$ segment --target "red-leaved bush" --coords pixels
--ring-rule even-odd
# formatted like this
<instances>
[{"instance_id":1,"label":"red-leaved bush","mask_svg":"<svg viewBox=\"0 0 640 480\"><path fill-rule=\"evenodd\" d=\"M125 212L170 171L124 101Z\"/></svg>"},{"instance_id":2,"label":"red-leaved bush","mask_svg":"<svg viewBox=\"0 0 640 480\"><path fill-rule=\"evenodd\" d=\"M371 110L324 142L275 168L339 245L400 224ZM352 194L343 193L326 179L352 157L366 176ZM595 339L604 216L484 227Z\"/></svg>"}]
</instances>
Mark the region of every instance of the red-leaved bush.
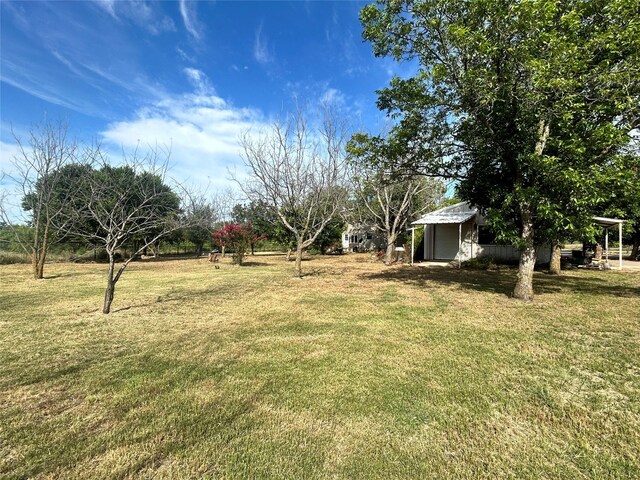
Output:
<instances>
[{"instance_id":1,"label":"red-leaved bush","mask_svg":"<svg viewBox=\"0 0 640 480\"><path fill-rule=\"evenodd\" d=\"M246 254L250 248L252 243L265 239L264 235L260 236L253 232L251 223L239 224L227 224L221 229L213 233L212 240L215 244L221 247L229 248L235 252L233 256L234 263L241 265Z\"/></svg>"}]
</instances>

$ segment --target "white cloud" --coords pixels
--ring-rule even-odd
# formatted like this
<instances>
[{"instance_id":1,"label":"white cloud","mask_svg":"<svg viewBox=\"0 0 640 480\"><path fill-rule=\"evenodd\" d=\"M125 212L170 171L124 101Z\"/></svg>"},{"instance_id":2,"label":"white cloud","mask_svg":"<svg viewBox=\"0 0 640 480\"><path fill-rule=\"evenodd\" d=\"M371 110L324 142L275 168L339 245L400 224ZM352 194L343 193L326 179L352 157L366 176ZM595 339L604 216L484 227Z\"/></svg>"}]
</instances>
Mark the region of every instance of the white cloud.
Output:
<instances>
[{"instance_id":1,"label":"white cloud","mask_svg":"<svg viewBox=\"0 0 640 480\"><path fill-rule=\"evenodd\" d=\"M20 205L22 194L20 187L19 176L13 161L15 157L20 157L21 151L17 144L0 141L0 199L3 203L2 207L5 211L5 213L11 222L20 223L25 223L27 219Z\"/></svg>"},{"instance_id":2,"label":"white cloud","mask_svg":"<svg viewBox=\"0 0 640 480\"><path fill-rule=\"evenodd\" d=\"M262 30L263 27L261 23L256 31L256 35L254 45L254 57L257 62L263 65L265 65L274 61L273 55L269 51L267 39L263 37Z\"/></svg>"},{"instance_id":3,"label":"white cloud","mask_svg":"<svg viewBox=\"0 0 640 480\"><path fill-rule=\"evenodd\" d=\"M13 174L13 167L12 163L14 158L19 156L21 152L19 146L15 143L8 143L0 140L0 174Z\"/></svg>"},{"instance_id":4,"label":"white cloud","mask_svg":"<svg viewBox=\"0 0 640 480\"><path fill-rule=\"evenodd\" d=\"M201 40L202 36L202 27L200 23L197 18L196 9L196 2L192 1L184 0L180 0L179 6L181 15L186 29L196 40Z\"/></svg>"},{"instance_id":5,"label":"white cloud","mask_svg":"<svg viewBox=\"0 0 640 480\"><path fill-rule=\"evenodd\" d=\"M248 108L236 108L230 105L221 98L214 95L205 95L196 93L166 98L138 111L135 119L111 123L101 134L109 148L115 151L119 148L130 149L157 145L171 147L171 172L182 181L186 181L204 187L210 184L213 189L220 189L230 186L227 173L228 169L243 170L240 155L239 136L249 130L260 130L266 126L265 120L261 112Z\"/></svg>"}]
</instances>

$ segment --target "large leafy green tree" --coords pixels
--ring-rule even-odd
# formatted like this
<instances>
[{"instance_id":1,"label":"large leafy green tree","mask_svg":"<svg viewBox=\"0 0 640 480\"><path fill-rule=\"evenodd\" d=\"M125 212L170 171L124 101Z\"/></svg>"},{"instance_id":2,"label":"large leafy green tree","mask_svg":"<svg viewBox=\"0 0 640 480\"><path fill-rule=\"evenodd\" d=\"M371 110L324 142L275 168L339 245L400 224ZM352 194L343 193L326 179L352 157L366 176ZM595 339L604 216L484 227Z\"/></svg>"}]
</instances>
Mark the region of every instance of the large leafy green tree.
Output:
<instances>
[{"instance_id":1,"label":"large leafy green tree","mask_svg":"<svg viewBox=\"0 0 640 480\"><path fill-rule=\"evenodd\" d=\"M397 172L417 172L458 177L460 197L485 210L498 233L518 246L521 252L515 298L533 299L533 270L536 259L536 246L582 228L607 192L602 190L602 179L610 170L618 152L629 140L629 132L639 125L639 94L640 20L636 3L626 0L533 0L521 3L501 0L435 0L411 1L383 0L365 7L361 13L365 39L371 41L376 55L417 62L417 74L407 79L393 78L389 87L379 92L378 106L398 120L387 139L361 136L354 139Z\"/></svg>"},{"instance_id":2,"label":"large leafy green tree","mask_svg":"<svg viewBox=\"0 0 640 480\"><path fill-rule=\"evenodd\" d=\"M335 217L329 222L315 240L313 246L316 247L321 254L327 254L331 249L340 248L342 244L341 239L346 227L345 221L340 217Z\"/></svg>"},{"instance_id":3,"label":"large leafy green tree","mask_svg":"<svg viewBox=\"0 0 640 480\"><path fill-rule=\"evenodd\" d=\"M196 248L196 255L199 257L202 253L205 242L209 241L215 229L215 225L218 219L214 209L210 204L201 199L194 202L185 213L189 222L189 226L184 229L184 238L194 244Z\"/></svg>"}]
</instances>

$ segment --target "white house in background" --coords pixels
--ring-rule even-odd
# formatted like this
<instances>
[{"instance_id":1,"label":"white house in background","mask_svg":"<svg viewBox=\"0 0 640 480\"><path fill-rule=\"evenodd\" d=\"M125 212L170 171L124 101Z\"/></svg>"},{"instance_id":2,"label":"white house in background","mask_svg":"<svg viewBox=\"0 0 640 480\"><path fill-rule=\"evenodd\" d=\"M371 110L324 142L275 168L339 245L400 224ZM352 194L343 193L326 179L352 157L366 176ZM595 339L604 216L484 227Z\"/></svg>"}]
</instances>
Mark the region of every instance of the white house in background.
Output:
<instances>
[{"instance_id":1,"label":"white house in background","mask_svg":"<svg viewBox=\"0 0 640 480\"><path fill-rule=\"evenodd\" d=\"M465 261L479 256L491 257L497 260L509 261L518 260L520 256L519 250L512 245L499 245L495 243L494 237L486 224L484 216L466 202L462 202L426 214L411 224L417 227L423 224L424 228L424 260ZM549 247L542 247L537 250L537 263L549 263L551 251Z\"/></svg>"},{"instance_id":2,"label":"white house in background","mask_svg":"<svg viewBox=\"0 0 640 480\"><path fill-rule=\"evenodd\" d=\"M379 248L384 248L385 244L385 236L379 231L370 226L362 224L358 225L354 225L348 224L346 229L342 235L342 247L344 251L359 252L363 252L375 250Z\"/></svg>"}]
</instances>

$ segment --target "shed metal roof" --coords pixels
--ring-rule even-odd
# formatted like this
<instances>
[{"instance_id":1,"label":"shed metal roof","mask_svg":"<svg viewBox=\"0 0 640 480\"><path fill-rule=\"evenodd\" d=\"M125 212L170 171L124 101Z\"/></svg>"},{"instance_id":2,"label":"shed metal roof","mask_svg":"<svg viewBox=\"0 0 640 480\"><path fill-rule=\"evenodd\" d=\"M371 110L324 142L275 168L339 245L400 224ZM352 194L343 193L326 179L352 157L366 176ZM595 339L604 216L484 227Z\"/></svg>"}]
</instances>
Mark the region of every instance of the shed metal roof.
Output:
<instances>
[{"instance_id":1,"label":"shed metal roof","mask_svg":"<svg viewBox=\"0 0 640 480\"><path fill-rule=\"evenodd\" d=\"M434 224L457 224L466 222L476 215L476 211L452 212L435 211L425 215L416 221L411 223L415 225Z\"/></svg>"}]
</instances>

